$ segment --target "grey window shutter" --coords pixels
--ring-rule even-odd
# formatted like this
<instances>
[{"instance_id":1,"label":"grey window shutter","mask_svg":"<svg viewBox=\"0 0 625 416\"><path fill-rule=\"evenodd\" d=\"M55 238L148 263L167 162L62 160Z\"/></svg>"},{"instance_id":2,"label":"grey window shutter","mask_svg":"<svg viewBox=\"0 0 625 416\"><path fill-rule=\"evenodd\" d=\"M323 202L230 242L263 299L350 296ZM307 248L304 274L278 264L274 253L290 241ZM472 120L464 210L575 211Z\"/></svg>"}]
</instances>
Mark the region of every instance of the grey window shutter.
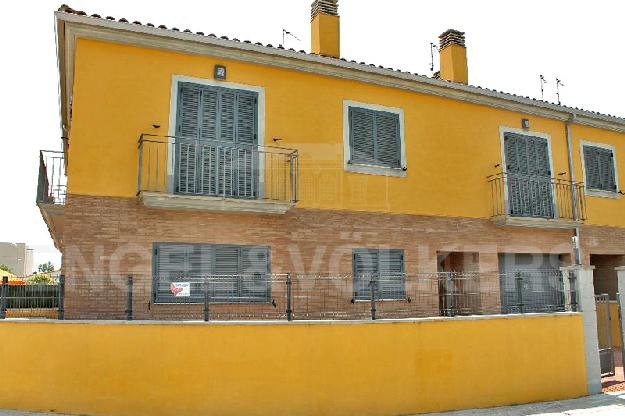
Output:
<instances>
[{"instance_id":1,"label":"grey window shutter","mask_svg":"<svg viewBox=\"0 0 625 416\"><path fill-rule=\"evenodd\" d=\"M205 195L217 195L217 152L217 148L214 143L217 139L219 122L218 118L219 96L217 91L213 89L203 87L201 90L201 129L200 136L201 142L197 144L199 148L198 160L198 172L199 188L196 192Z\"/></svg>"},{"instance_id":2,"label":"grey window shutter","mask_svg":"<svg viewBox=\"0 0 625 416\"><path fill-rule=\"evenodd\" d=\"M240 92L237 99L237 115L236 140L240 145L237 149L236 160L237 168L236 170L237 196L241 198L255 198L257 195L259 176L258 172L259 160L259 155L254 146L257 144L257 94L244 92Z\"/></svg>"},{"instance_id":3,"label":"grey window shutter","mask_svg":"<svg viewBox=\"0 0 625 416\"><path fill-rule=\"evenodd\" d=\"M508 189L508 198L511 216L520 216L550 218L554 217L553 194L551 180L551 171L547 140L542 138L511 133L505 133L504 138L504 150L506 158L506 166Z\"/></svg>"},{"instance_id":4,"label":"grey window shutter","mask_svg":"<svg viewBox=\"0 0 625 416\"><path fill-rule=\"evenodd\" d=\"M397 168L401 166L401 149L400 126L399 115L386 112L375 112L376 138L376 159L379 165Z\"/></svg>"},{"instance_id":5,"label":"grey window shutter","mask_svg":"<svg viewBox=\"0 0 625 416\"><path fill-rule=\"evenodd\" d=\"M584 146L584 159L586 178L586 184L589 189L601 189L600 169L599 164L599 158L597 152L597 148L589 146Z\"/></svg>"},{"instance_id":6,"label":"grey window shutter","mask_svg":"<svg viewBox=\"0 0 625 416\"><path fill-rule=\"evenodd\" d=\"M523 150L519 143L520 139L517 135L507 134L504 137L504 144L506 160L506 167L508 187L508 198L511 215L521 215L524 211L524 195L527 195L523 188L523 180L522 175L524 174L523 169L526 168L526 163L522 163L527 159L522 157Z\"/></svg>"},{"instance_id":7,"label":"grey window shutter","mask_svg":"<svg viewBox=\"0 0 625 416\"><path fill-rule=\"evenodd\" d=\"M155 301L160 302L171 302L176 300L170 292L169 282L182 281L189 276L190 269L189 254L192 246L185 244L163 244L155 247L155 254L154 269Z\"/></svg>"},{"instance_id":8,"label":"grey window shutter","mask_svg":"<svg viewBox=\"0 0 625 416\"><path fill-rule=\"evenodd\" d=\"M217 87L202 86L189 83L180 83L179 90L177 124L177 133L176 192L220 196L247 198L256 198L258 194L258 153L254 150L258 140L257 123L257 94L253 92Z\"/></svg>"},{"instance_id":9,"label":"grey window shutter","mask_svg":"<svg viewBox=\"0 0 625 416\"><path fill-rule=\"evenodd\" d=\"M215 278L211 283L212 298L216 301L226 302L233 299L239 298L239 280L238 276L240 268L239 266L240 256L240 247L236 246L230 246L220 245L214 247L214 270Z\"/></svg>"},{"instance_id":10,"label":"grey window shutter","mask_svg":"<svg viewBox=\"0 0 625 416\"><path fill-rule=\"evenodd\" d=\"M349 121L350 129L349 134L351 158L351 162L396 168L401 166L401 144L399 115L383 111L377 111L355 107L349 107Z\"/></svg>"},{"instance_id":11,"label":"grey window shutter","mask_svg":"<svg viewBox=\"0 0 625 416\"><path fill-rule=\"evenodd\" d=\"M371 295L370 281L372 277L378 280L377 293L379 299L401 299L405 298L404 255L404 251L395 249L387 250L365 249L354 249L353 255L354 290L355 298L361 300L370 299Z\"/></svg>"},{"instance_id":12,"label":"grey window shutter","mask_svg":"<svg viewBox=\"0 0 625 416\"><path fill-rule=\"evenodd\" d=\"M176 131L176 135L180 138L177 142L176 151L176 163L177 167L176 188L176 192L185 193L197 193L197 140L200 129L200 117L201 91L199 87L193 84L185 83L179 84L178 101L178 111Z\"/></svg>"},{"instance_id":13,"label":"grey window shutter","mask_svg":"<svg viewBox=\"0 0 625 416\"><path fill-rule=\"evenodd\" d=\"M353 267L353 274L354 294L356 299L361 300L371 299L370 282L372 277L378 275L379 271L378 267L379 263L378 258L378 251L370 249L357 249L353 251L352 257Z\"/></svg>"},{"instance_id":14,"label":"grey window shutter","mask_svg":"<svg viewBox=\"0 0 625 416\"><path fill-rule=\"evenodd\" d=\"M350 107L349 112L351 161L356 163L375 164L374 123L375 118L372 111L360 108Z\"/></svg>"},{"instance_id":15,"label":"grey window shutter","mask_svg":"<svg viewBox=\"0 0 625 416\"><path fill-rule=\"evenodd\" d=\"M212 141L217 140L218 136L218 110L219 96L216 90L209 88L201 88L201 108L200 112L201 120L201 128L199 137L203 140Z\"/></svg>"},{"instance_id":16,"label":"grey window shutter","mask_svg":"<svg viewBox=\"0 0 625 416\"><path fill-rule=\"evenodd\" d=\"M235 99L236 101L236 94L234 91L222 90L219 92L220 96L220 103L219 120L220 124L219 139L220 141L231 142L235 142L235 128L236 106Z\"/></svg>"},{"instance_id":17,"label":"grey window shutter","mask_svg":"<svg viewBox=\"0 0 625 416\"><path fill-rule=\"evenodd\" d=\"M199 120L201 95L200 88L194 84L184 83L180 83L178 94L178 105L177 109L178 113L177 118L177 136L192 139L197 139L200 125Z\"/></svg>"},{"instance_id":18,"label":"grey window shutter","mask_svg":"<svg viewBox=\"0 0 625 416\"><path fill-rule=\"evenodd\" d=\"M379 253L379 263L380 283L379 287L380 293L380 298L385 299L400 299L405 298L404 259L404 251L394 249L392 250L381 250Z\"/></svg>"},{"instance_id":19,"label":"grey window shutter","mask_svg":"<svg viewBox=\"0 0 625 416\"><path fill-rule=\"evenodd\" d=\"M240 293L241 299L252 301L269 301L271 294L270 288L269 261L269 247L241 247L241 258L240 262L241 268L240 272L243 277L241 281Z\"/></svg>"},{"instance_id":20,"label":"grey window shutter","mask_svg":"<svg viewBox=\"0 0 625 416\"><path fill-rule=\"evenodd\" d=\"M617 187L615 173L615 165L614 156L612 150L593 146L584 146L584 159L586 175L586 184L589 189L611 192L617 192Z\"/></svg>"},{"instance_id":21,"label":"grey window shutter","mask_svg":"<svg viewBox=\"0 0 625 416\"><path fill-rule=\"evenodd\" d=\"M173 296L170 291L169 283L173 281L187 281L191 283L191 297L194 302L202 302L204 294L203 282L210 279L211 301L225 303L250 302L269 302L271 295L270 255L269 247L199 244L156 244L154 255L154 289L155 301L161 302L180 303L188 302L188 299L178 299Z\"/></svg>"}]
</instances>

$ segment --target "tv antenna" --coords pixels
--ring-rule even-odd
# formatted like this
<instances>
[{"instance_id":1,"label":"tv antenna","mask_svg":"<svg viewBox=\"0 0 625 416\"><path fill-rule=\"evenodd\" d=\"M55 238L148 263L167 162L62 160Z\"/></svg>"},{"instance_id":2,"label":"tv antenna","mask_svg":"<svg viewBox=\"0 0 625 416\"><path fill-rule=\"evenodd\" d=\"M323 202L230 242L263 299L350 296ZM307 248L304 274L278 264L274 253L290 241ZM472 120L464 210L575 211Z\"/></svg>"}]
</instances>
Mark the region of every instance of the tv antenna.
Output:
<instances>
[{"instance_id":1,"label":"tv antenna","mask_svg":"<svg viewBox=\"0 0 625 416\"><path fill-rule=\"evenodd\" d=\"M433 74L434 71L434 51L439 51L439 48L435 43L431 42L430 43L431 57L431 61L430 70Z\"/></svg>"},{"instance_id":2,"label":"tv antenna","mask_svg":"<svg viewBox=\"0 0 625 416\"><path fill-rule=\"evenodd\" d=\"M297 41L301 41L296 35L289 31L283 28L282 31L282 46L284 47L285 45L286 37L289 36L297 40Z\"/></svg>"},{"instance_id":3,"label":"tv antenna","mask_svg":"<svg viewBox=\"0 0 625 416\"><path fill-rule=\"evenodd\" d=\"M544 76L545 75L540 75L540 80L541 96L541 100L544 100L544 85L548 83Z\"/></svg>"},{"instance_id":4,"label":"tv antenna","mask_svg":"<svg viewBox=\"0 0 625 416\"><path fill-rule=\"evenodd\" d=\"M561 80L556 77L556 91L557 95L558 105L561 105L560 94L560 90L559 92L560 87L564 87L565 86L562 82Z\"/></svg>"}]
</instances>

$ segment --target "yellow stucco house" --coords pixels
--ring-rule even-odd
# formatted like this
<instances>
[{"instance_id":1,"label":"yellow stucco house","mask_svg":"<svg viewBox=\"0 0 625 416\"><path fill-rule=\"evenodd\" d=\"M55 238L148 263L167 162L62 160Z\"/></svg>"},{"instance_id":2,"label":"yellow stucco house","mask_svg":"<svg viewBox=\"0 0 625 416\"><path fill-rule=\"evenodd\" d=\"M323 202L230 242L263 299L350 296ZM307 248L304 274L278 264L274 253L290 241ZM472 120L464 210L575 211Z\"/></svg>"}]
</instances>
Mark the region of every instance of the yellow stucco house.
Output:
<instances>
[{"instance_id":1,"label":"yellow stucco house","mask_svg":"<svg viewBox=\"0 0 625 416\"><path fill-rule=\"evenodd\" d=\"M250 276L251 284L235 282L214 294L223 304L216 307L270 307L271 280L264 276L282 274L339 274L353 279L344 291L346 301L368 299L366 275L391 276L387 286L379 288L390 304L406 302L405 276L446 272L480 273L483 308L499 311L513 306L514 289L505 285L499 274L524 269L547 272L572 263L595 265L595 285L600 292L615 293L614 266L625 264L625 202L621 172L625 172L625 119L471 86L464 33L449 29L440 36L440 75L431 77L340 59L340 19L336 0L314 0L312 11L310 53L140 22L92 15L63 6L55 13L61 96L62 152L42 158L38 204L62 255L67 285L65 316L87 316L92 309L112 315L123 314L126 299L112 295L127 275L134 276L136 317L183 317L199 305L178 305L170 284L209 275ZM417 304L434 314L443 309L437 288L420 290Z\"/></svg>"}]
</instances>

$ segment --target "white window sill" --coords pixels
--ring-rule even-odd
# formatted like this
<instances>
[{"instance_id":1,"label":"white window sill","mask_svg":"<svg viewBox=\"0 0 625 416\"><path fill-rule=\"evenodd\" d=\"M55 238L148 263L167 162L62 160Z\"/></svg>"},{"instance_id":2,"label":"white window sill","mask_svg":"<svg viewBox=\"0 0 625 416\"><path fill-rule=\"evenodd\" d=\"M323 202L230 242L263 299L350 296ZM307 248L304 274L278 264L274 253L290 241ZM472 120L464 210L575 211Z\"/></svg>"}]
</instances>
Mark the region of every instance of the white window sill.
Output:
<instances>
[{"instance_id":1,"label":"white window sill","mask_svg":"<svg viewBox=\"0 0 625 416\"><path fill-rule=\"evenodd\" d=\"M349 172L367 174L394 177L406 177L406 171L402 168L395 168L379 166L362 164L350 163L345 163L345 171Z\"/></svg>"},{"instance_id":2,"label":"white window sill","mask_svg":"<svg viewBox=\"0 0 625 416\"><path fill-rule=\"evenodd\" d=\"M612 192L613 191L594 190L590 189L586 189L586 195L589 196L607 198L614 199L618 199L620 198L620 194L616 191Z\"/></svg>"}]
</instances>

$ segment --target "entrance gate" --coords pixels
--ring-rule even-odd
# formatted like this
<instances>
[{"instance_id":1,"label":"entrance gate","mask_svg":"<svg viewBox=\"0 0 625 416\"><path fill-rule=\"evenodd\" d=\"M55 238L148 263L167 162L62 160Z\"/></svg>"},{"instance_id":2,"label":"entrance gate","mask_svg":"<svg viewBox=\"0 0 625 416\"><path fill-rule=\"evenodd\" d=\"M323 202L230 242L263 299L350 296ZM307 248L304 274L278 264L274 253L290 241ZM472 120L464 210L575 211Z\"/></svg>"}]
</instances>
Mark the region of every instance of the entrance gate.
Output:
<instances>
[{"instance_id":1,"label":"entrance gate","mask_svg":"<svg viewBox=\"0 0 625 416\"><path fill-rule=\"evenodd\" d=\"M600 295L596 295L595 298L597 309L597 325L599 344L601 375L608 377L615 375L615 360L613 347L612 326L612 321L609 296L608 294L602 294Z\"/></svg>"}]
</instances>

